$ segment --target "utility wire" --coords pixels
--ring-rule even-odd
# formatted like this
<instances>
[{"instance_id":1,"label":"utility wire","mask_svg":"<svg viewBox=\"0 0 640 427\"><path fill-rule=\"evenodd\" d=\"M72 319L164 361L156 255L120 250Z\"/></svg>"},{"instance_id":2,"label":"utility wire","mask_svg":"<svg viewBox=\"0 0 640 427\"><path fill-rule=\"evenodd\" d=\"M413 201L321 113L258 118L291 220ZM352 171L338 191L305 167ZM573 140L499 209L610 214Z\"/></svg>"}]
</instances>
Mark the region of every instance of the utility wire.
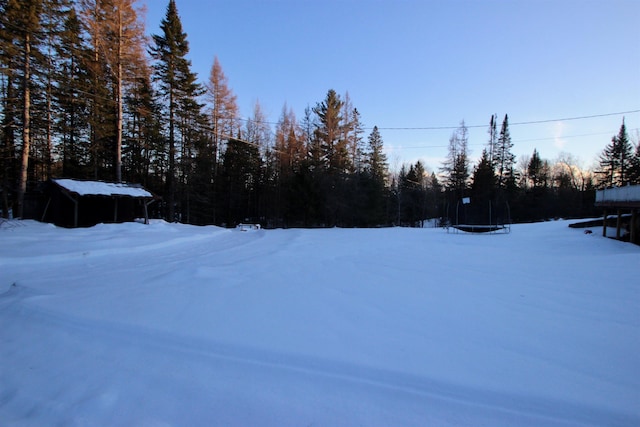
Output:
<instances>
[{"instance_id":1,"label":"utility wire","mask_svg":"<svg viewBox=\"0 0 640 427\"><path fill-rule=\"evenodd\" d=\"M611 132L600 132L598 133L593 133L573 135L569 135L558 137L537 138L529 139L520 139L514 140L511 142L516 143L531 142L552 140L559 139L577 138L582 137L592 136L611 135ZM449 146L446 144L436 144L434 145L402 146L394 146L394 150L413 149L438 148L445 148ZM486 143L469 143L468 146L481 146L486 145ZM627 129L630 132L640 131L640 128Z\"/></svg>"},{"instance_id":2,"label":"utility wire","mask_svg":"<svg viewBox=\"0 0 640 427\"><path fill-rule=\"evenodd\" d=\"M579 120L628 114L639 113L640 109L632 110L617 112L606 113L591 115L587 115L563 118L558 118L530 121L514 122L510 122L508 126L513 126L537 124ZM460 128L460 124L455 126L430 126L408 127L385 127L377 126L378 130L454 130ZM280 122L263 121L255 120L251 118L246 118L239 117L231 119L246 122L252 122L258 124L278 125ZM465 125L466 128L483 128L488 127L488 124ZM374 127L361 127L365 130L372 130Z\"/></svg>"},{"instance_id":3,"label":"utility wire","mask_svg":"<svg viewBox=\"0 0 640 427\"><path fill-rule=\"evenodd\" d=\"M618 112L607 113L564 118L548 119L531 121L515 122L510 122L509 126L527 125L557 122L580 120L619 115L636 113L640 112L640 109L636 110L633 110ZM456 126L442 126L420 127L378 127L379 130L447 130L458 129L460 125ZM465 125L466 128L477 128L488 127L487 123L482 125ZM368 130L373 128L364 128Z\"/></svg>"}]
</instances>

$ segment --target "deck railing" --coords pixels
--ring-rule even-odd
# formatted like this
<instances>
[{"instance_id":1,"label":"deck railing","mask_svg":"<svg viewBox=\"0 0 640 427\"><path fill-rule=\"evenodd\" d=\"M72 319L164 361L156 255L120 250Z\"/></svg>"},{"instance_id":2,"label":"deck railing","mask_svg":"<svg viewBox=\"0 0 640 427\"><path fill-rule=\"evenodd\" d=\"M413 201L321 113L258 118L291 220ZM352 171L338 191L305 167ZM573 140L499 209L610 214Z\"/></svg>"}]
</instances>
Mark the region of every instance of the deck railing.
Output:
<instances>
[{"instance_id":1,"label":"deck railing","mask_svg":"<svg viewBox=\"0 0 640 427\"><path fill-rule=\"evenodd\" d=\"M596 191L596 203L613 202L640 202L640 185L629 186L610 188Z\"/></svg>"}]
</instances>

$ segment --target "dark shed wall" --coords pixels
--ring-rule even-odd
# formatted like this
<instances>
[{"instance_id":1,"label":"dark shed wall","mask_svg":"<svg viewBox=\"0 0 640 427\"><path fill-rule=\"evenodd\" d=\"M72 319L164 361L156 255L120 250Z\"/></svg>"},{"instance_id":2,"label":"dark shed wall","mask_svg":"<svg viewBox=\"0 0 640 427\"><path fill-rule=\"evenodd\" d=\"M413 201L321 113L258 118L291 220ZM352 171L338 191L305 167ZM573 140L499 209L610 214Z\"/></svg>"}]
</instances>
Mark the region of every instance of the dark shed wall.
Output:
<instances>
[{"instance_id":1,"label":"dark shed wall","mask_svg":"<svg viewBox=\"0 0 640 427\"><path fill-rule=\"evenodd\" d=\"M136 217L136 205L141 202L136 203L136 200L130 197L115 197L93 196L84 196L79 199L79 226L94 225L100 223L125 222L133 221Z\"/></svg>"},{"instance_id":2,"label":"dark shed wall","mask_svg":"<svg viewBox=\"0 0 640 427\"><path fill-rule=\"evenodd\" d=\"M66 227L74 227L74 204L70 199L63 195L61 191L53 186L47 190L49 194L48 206L46 206L42 220L45 222L53 223L56 225Z\"/></svg>"}]
</instances>

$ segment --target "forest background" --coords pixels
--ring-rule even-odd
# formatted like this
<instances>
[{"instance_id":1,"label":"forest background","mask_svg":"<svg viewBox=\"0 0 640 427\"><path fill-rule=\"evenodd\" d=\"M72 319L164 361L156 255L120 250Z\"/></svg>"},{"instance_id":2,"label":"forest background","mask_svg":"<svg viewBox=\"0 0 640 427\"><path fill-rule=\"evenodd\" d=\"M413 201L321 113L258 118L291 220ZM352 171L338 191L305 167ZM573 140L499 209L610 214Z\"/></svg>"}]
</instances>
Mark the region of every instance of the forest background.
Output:
<instances>
[{"instance_id":1,"label":"forest background","mask_svg":"<svg viewBox=\"0 0 640 427\"><path fill-rule=\"evenodd\" d=\"M258 101L248 119L240 115L236 97L216 56L206 83L199 82L188 58L189 43L174 0L169 1L159 32L147 38L144 26L144 13L133 0L0 0L0 109L0 192L2 216L25 216L25 195L38 191L41 182L58 177L140 183L160 197L152 216L188 223L232 226L240 222L258 222L267 227L281 227L422 225L425 219L452 216L451 206L467 196L477 205L510 206L510 219L517 222L594 215L595 188L640 183L640 148L622 122L619 129L613 129L594 168L585 168L569 153L551 161L542 158L537 150L519 159L514 156L508 114L488 116L486 145L476 162L470 157L468 129L463 120L449 137L447 157L437 166L417 161L390 169L380 128L366 128L350 94L328 89L325 97L298 115L285 105L276 123L269 122Z\"/></svg>"}]
</instances>

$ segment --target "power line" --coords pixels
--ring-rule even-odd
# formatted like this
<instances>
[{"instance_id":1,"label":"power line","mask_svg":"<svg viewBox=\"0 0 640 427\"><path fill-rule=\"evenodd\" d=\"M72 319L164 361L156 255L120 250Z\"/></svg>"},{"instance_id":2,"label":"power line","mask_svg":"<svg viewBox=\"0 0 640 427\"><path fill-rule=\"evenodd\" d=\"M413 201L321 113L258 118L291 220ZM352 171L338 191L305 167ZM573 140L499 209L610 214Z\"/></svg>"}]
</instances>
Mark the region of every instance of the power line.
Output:
<instances>
[{"instance_id":1,"label":"power line","mask_svg":"<svg viewBox=\"0 0 640 427\"><path fill-rule=\"evenodd\" d=\"M611 132L600 132L598 133L592 133L584 134L570 135L555 137L538 138L528 139L520 139L511 141L514 143L532 142L541 141L545 141L559 139L577 138L582 137L594 136L611 135ZM445 148L449 146L446 144L439 144L435 145L430 145L408 146L393 146L394 150L413 149L441 148ZM470 143L469 146L481 146L486 145L486 143ZM628 129L629 132L640 131L640 128L634 128L632 129Z\"/></svg>"},{"instance_id":2,"label":"power line","mask_svg":"<svg viewBox=\"0 0 640 427\"><path fill-rule=\"evenodd\" d=\"M509 123L509 126L513 126L538 124L588 119L637 113L640 112L640 108L635 110L596 114L562 118L545 119L541 120L514 122ZM453 126L448 125L444 126L426 126L404 127L387 127L375 126L380 130L454 130L460 128L460 125ZM257 124L279 125L279 122L265 121L255 120L251 118L238 117L230 119L246 122L250 121ZM466 128L484 128L488 126L488 124L465 125ZM372 130L374 127L361 127L365 130Z\"/></svg>"},{"instance_id":3,"label":"power line","mask_svg":"<svg viewBox=\"0 0 640 427\"><path fill-rule=\"evenodd\" d=\"M527 125L548 123L579 120L619 115L636 113L640 112L640 109L636 110L632 110L619 112L606 113L590 115L562 118L548 119L531 121L515 122L509 123L509 126ZM438 126L416 127L378 127L379 130L451 130L458 129L460 125L455 126ZM465 125L466 128L483 128L488 126L486 123L481 125ZM366 129L373 129L371 128L363 128Z\"/></svg>"},{"instance_id":4,"label":"power line","mask_svg":"<svg viewBox=\"0 0 640 427\"><path fill-rule=\"evenodd\" d=\"M607 113L585 116L571 117L567 118L542 120L534 121L522 122L510 124L511 125L521 125L536 124L553 122L568 121L587 119L619 115L636 113L640 112L640 110L631 110L627 111L612 113Z\"/></svg>"}]
</instances>

